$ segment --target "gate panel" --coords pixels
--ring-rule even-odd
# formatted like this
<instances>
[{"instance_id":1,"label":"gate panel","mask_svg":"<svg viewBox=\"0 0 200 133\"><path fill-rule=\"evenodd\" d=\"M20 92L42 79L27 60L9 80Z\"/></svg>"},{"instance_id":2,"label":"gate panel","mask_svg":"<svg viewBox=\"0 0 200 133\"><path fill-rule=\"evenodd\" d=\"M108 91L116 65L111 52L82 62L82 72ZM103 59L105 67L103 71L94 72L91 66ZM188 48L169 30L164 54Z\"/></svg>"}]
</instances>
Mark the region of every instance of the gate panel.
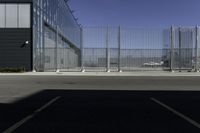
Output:
<instances>
[{"instance_id":1,"label":"gate panel","mask_svg":"<svg viewBox=\"0 0 200 133\"><path fill-rule=\"evenodd\" d=\"M168 54L166 51L169 49L169 30L165 29L152 29L132 28L124 28L122 29L121 38L122 42L121 43L121 68L123 71L146 70L162 70L166 67L170 68L169 67L169 64L166 62L169 62L167 58Z\"/></svg>"},{"instance_id":2,"label":"gate panel","mask_svg":"<svg viewBox=\"0 0 200 133\"><path fill-rule=\"evenodd\" d=\"M170 48L169 29L153 29L131 28L107 27L84 27L83 30L83 66L85 71L116 71L123 70L121 71L148 70L158 70L169 69L170 65Z\"/></svg>"},{"instance_id":3,"label":"gate panel","mask_svg":"<svg viewBox=\"0 0 200 133\"><path fill-rule=\"evenodd\" d=\"M106 71L107 67L108 52L109 52L107 48L108 44L108 31L107 27L87 27L83 28L83 65L85 71Z\"/></svg>"},{"instance_id":4,"label":"gate panel","mask_svg":"<svg viewBox=\"0 0 200 133\"><path fill-rule=\"evenodd\" d=\"M175 28L175 39L174 50L173 65L173 69L178 70L190 70L194 69L195 61L195 28Z\"/></svg>"}]
</instances>

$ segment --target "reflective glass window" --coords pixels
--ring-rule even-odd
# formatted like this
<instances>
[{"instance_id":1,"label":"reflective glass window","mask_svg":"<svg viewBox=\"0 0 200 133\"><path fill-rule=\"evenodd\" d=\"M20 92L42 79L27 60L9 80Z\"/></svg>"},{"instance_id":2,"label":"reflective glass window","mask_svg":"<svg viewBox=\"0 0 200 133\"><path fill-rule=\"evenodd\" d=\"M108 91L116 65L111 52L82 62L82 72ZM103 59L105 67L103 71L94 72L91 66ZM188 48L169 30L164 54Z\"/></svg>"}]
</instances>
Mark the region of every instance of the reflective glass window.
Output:
<instances>
[{"instance_id":1,"label":"reflective glass window","mask_svg":"<svg viewBox=\"0 0 200 133\"><path fill-rule=\"evenodd\" d=\"M0 4L0 28L4 28L5 26L5 4Z\"/></svg>"},{"instance_id":2,"label":"reflective glass window","mask_svg":"<svg viewBox=\"0 0 200 133\"><path fill-rule=\"evenodd\" d=\"M30 28L30 4L19 4L19 27L22 28Z\"/></svg>"},{"instance_id":3,"label":"reflective glass window","mask_svg":"<svg viewBox=\"0 0 200 133\"><path fill-rule=\"evenodd\" d=\"M17 4L6 4L6 27L9 28L17 28L18 26L18 8Z\"/></svg>"}]
</instances>

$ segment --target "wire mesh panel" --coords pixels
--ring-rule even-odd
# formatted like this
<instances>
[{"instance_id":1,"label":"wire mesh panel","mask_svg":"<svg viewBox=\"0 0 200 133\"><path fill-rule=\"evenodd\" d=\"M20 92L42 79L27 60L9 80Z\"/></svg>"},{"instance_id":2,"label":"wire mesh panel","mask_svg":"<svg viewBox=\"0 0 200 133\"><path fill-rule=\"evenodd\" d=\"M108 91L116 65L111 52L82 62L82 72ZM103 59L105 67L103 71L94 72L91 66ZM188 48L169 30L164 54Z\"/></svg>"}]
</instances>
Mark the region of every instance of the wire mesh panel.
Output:
<instances>
[{"instance_id":1,"label":"wire mesh panel","mask_svg":"<svg viewBox=\"0 0 200 133\"><path fill-rule=\"evenodd\" d=\"M44 71L56 71L56 63L55 60L56 62L55 58L56 54L55 56L55 48L45 48L44 53Z\"/></svg>"},{"instance_id":2,"label":"wire mesh panel","mask_svg":"<svg viewBox=\"0 0 200 133\"><path fill-rule=\"evenodd\" d=\"M34 69L39 72L42 71L44 71L44 64L43 66L44 59L43 54L44 50L40 48L36 48L35 50L34 65Z\"/></svg>"},{"instance_id":3,"label":"wire mesh panel","mask_svg":"<svg viewBox=\"0 0 200 133\"><path fill-rule=\"evenodd\" d=\"M125 71L136 70L161 70L164 68L169 68L169 64L167 59L167 55L168 51L170 45L169 36L169 30L163 29L150 29L130 28L108 27L84 27L83 38L84 39L83 44L84 49L83 51L84 61L83 59L85 69L91 68L98 70L105 70L116 71L120 69ZM99 60L101 60L101 65L98 64Z\"/></svg>"},{"instance_id":4,"label":"wire mesh panel","mask_svg":"<svg viewBox=\"0 0 200 133\"><path fill-rule=\"evenodd\" d=\"M83 28L83 50L82 48L83 55L82 59L84 68L86 71L106 71L107 67L108 58L108 48L107 50L108 42L108 28L106 27L87 27Z\"/></svg>"},{"instance_id":5,"label":"wire mesh panel","mask_svg":"<svg viewBox=\"0 0 200 133\"><path fill-rule=\"evenodd\" d=\"M64 47L62 43L58 41L59 46L63 46L62 47L54 46L57 40L46 38L46 44L49 48L45 47L45 48L36 49L35 60L35 64L36 70L53 71L59 70L62 71L79 71L83 69L86 71L130 71L161 70L195 70L199 69L200 65L200 53L199 44L198 38L200 37L198 28L191 27L181 28L156 29L138 28L105 27L84 27L82 31L82 44L81 48L75 48L69 45L69 47Z\"/></svg>"},{"instance_id":6,"label":"wire mesh panel","mask_svg":"<svg viewBox=\"0 0 200 133\"><path fill-rule=\"evenodd\" d=\"M59 48L58 51L58 69L61 71L80 71L79 55L75 52L76 51L70 48Z\"/></svg>"},{"instance_id":7,"label":"wire mesh panel","mask_svg":"<svg viewBox=\"0 0 200 133\"><path fill-rule=\"evenodd\" d=\"M137 70L163 70L164 67L169 67L169 64L167 63L166 56L166 50L162 50L166 47L165 45L169 46L169 41L165 41L170 38L165 38L169 36L169 32L165 32L168 30L158 29L141 29L133 28L131 29L123 28L121 32L121 41L122 39L121 46L121 61L120 65L122 70L124 71Z\"/></svg>"},{"instance_id":8,"label":"wire mesh panel","mask_svg":"<svg viewBox=\"0 0 200 133\"><path fill-rule=\"evenodd\" d=\"M106 53L106 49L104 48L84 48L84 52L83 57L84 55L83 61L84 63L83 64L86 71L106 71L107 63Z\"/></svg>"},{"instance_id":9,"label":"wire mesh panel","mask_svg":"<svg viewBox=\"0 0 200 133\"><path fill-rule=\"evenodd\" d=\"M109 60L110 66L110 71L118 71L119 67L119 58L118 60L119 56L119 49L117 48L110 48L109 50L110 58L110 62Z\"/></svg>"},{"instance_id":10,"label":"wire mesh panel","mask_svg":"<svg viewBox=\"0 0 200 133\"><path fill-rule=\"evenodd\" d=\"M122 56L121 57L121 69L124 71L144 70L163 70L165 66L166 67L169 67L168 61L166 61L164 56L162 56L164 51L161 49L126 49L122 49L121 52Z\"/></svg>"},{"instance_id":11,"label":"wire mesh panel","mask_svg":"<svg viewBox=\"0 0 200 133\"><path fill-rule=\"evenodd\" d=\"M118 71L119 65L119 44L120 46L119 37L119 28L117 27L109 27L107 30L108 33L107 34L108 38L107 36L107 40L108 58L109 58L108 61L110 61L106 63L108 63L108 68L106 68L110 71Z\"/></svg>"},{"instance_id":12,"label":"wire mesh panel","mask_svg":"<svg viewBox=\"0 0 200 133\"><path fill-rule=\"evenodd\" d=\"M57 48L59 49L53 48L39 48L41 49L36 49L37 53L35 58L35 67L37 71L58 71L56 70L65 71L80 71L80 60L79 53L76 53L74 49L70 48Z\"/></svg>"},{"instance_id":13,"label":"wire mesh panel","mask_svg":"<svg viewBox=\"0 0 200 133\"><path fill-rule=\"evenodd\" d=\"M195 48L196 52L195 50L196 54L196 63L195 61L196 67L196 71L199 71L200 69L200 43L199 39L200 39L199 29L200 28L196 27L196 47Z\"/></svg>"},{"instance_id":14,"label":"wire mesh panel","mask_svg":"<svg viewBox=\"0 0 200 133\"><path fill-rule=\"evenodd\" d=\"M197 65L196 63L197 67L197 71L200 71L200 48L198 48L197 53ZM198 44L198 46L199 46L199 45Z\"/></svg>"},{"instance_id":15,"label":"wire mesh panel","mask_svg":"<svg viewBox=\"0 0 200 133\"><path fill-rule=\"evenodd\" d=\"M196 34L195 32L195 28L175 28L175 32L174 36L175 36L174 52L173 56L174 55L173 59L172 59L174 63L173 64L173 68L179 70L190 70L194 69L195 63L195 38Z\"/></svg>"}]
</instances>

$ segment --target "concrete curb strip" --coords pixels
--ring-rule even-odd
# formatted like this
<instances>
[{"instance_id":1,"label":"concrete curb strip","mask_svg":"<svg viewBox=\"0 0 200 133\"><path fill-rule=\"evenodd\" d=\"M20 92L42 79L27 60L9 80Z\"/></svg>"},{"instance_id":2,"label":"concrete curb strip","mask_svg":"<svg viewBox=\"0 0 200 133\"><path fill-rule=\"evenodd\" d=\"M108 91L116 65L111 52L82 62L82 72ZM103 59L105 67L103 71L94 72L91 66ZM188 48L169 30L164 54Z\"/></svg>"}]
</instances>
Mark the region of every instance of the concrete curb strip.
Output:
<instances>
[{"instance_id":1,"label":"concrete curb strip","mask_svg":"<svg viewBox=\"0 0 200 133\"><path fill-rule=\"evenodd\" d=\"M116 72L109 72L111 73L103 72L83 72L85 73L77 72L36 72L38 73L32 72L28 72L26 73L0 73L0 76L141 76L158 77L158 76L165 77L183 76L192 76L192 77L196 76L200 76L200 73L190 72L181 72L183 73L177 72L172 73L168 72L120 72L122 73Z\"/></svg>"}]
</instances>

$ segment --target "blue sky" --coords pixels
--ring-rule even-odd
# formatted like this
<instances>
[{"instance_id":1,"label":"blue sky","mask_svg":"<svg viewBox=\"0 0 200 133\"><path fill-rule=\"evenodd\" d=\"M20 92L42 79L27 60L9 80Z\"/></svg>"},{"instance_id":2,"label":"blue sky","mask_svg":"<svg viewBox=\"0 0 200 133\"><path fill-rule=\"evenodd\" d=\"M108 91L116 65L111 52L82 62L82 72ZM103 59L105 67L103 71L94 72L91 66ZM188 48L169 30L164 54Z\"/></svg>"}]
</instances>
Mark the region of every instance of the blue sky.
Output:
<instances>
[{"instance_id":1,"label":"blue sky","mask_svg":"<svg viewBox=\"0 0 200 133\"><path fill-rule=\"evenodd\" d=\"M72 10L76 10L74 14L78 19L79 23L85 26L106 26L108 25L113 26L117 26L119 25L129 27L167 27L171 25L182 26L187 26L200 25L200 0L69 0L69 4Z\"/></svg>"}]
</instances>

